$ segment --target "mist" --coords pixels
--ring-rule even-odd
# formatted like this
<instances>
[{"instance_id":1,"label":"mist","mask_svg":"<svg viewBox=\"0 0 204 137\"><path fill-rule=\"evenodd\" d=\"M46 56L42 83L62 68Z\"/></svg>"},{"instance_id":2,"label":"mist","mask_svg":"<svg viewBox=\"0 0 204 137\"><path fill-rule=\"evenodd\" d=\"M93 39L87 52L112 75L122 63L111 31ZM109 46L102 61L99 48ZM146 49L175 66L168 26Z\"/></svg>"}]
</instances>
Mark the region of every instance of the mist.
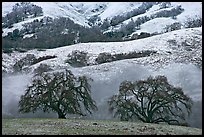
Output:
<instances>
[{"instance_id":1,"label":"mist","mask_svg":"<svg viewBox=\"0 0 204 137\"><path fill-rule=\"evenodd\" d=\"M2 118L10 118L29 117L56 117L57 115L53 113L48 114L41 111L35 112L37 113L32 113L22 114L18 112L18 103L20 99L20 96L24 94L25 92L26 87L31 81L32 75L30 74L13 74L11 75L4 75L2 78Z\"/></svg>"},{"instance_id":2,"label":"mist","mask_svg":"<svg viewBox=\"0 0 204 137\"><path fill-rule=\"evenodd\" d=\"M191 64L182 64L174 63L176 64L171 64L165 67L158 70L154 70L149 67L147 67L135 64L127 67L121 68L121 73L109 76L109 80L101 80L95 77L91 83L91 91L93 99L96 101L96 105L98 106L98 110L91 115L90 115L85 118L90 119L102 119L100 120L109 119L114 119L112 114L108 110L107 99L113 95L118 93L120 83L125 80L135 81L136 80L145 79L152 74L153 76L160 75L165 75L167 78L170 84L181 87L187 95L188 94L193 99L194 103L192 110L193 110L191 116L187 120L191 127L195 127L202 128L202 70ZM23 114L19 114L18 109L18 102L20 98L20 95L24 94L26 86L31 80L32 75L28 74L19 74L15 75L2 76L2 117L39 117L56 118L58 117L56 113L44 113L41 111L34 113Z\"/></svg>"}]
</instances>

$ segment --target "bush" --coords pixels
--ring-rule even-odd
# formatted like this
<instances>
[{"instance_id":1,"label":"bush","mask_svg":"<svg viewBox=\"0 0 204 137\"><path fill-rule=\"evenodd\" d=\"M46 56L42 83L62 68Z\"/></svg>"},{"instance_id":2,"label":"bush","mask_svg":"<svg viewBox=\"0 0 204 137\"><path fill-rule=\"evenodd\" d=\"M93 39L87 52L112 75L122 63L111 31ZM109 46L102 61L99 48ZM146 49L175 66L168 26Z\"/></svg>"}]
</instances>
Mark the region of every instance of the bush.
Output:
<instances>
[{"instance_id":1,"label":"bush","mask_svg":"<svg viewBox=\"0 0 204 137\"><path fill-rule=\"evenodd\" d=\"M17 72L22 70L24 66L31 65L32 64L35 59L36 61L36 58L34 54L27 54L26 56L15 63L13 67L14 71L18 71Z\"/></svg>"},{"instance_id":2,"label":"bush","mask_svg":"<svg viewBox=\"0 0 204 137\"><path fill-rule=\"evenodd\" d=\"M199 17L192 19L193 18L188 18L187 21L186 20L184 24L185 28L189 28L200 27L202 26L202 18L200 17Z\"/></svg>"},{"instance_id":3,"label":"bush","mask_svg":"<svg viewBox=\"0 0 204 137\"><path fill-rule=\"evenodd\" d=\"M178 22L176 22L170 25L168 25L164 28L164 32L168 32L181 29L181 24Z\"/></svg>"},{"instance_id":4,"label":"bush","mask_svg":"<svg viewBox=\"0 0 204 137\"><path fill-rule=\"evenodd\" d=\"M99 64L106 63L107 62L111 62L113 60L113 56L109 53L105 52L104 53L100 53L96 59L94 60Z\"/></svg>"},{"instance_id":5,"label":"bush","mask_svg":"<svg viewBox=\"0 0 204 137\"><path fill-rule=\"evenodd\" d=\"M30 64L32 65L40 62L44 60L55 58L58 56L53 55L55 56L51 56L49 55L47 56L39 57L39 58L32 60L34 61Z\"/></svg>"},{"instance_id":6,"label":"bush","mask_svg":"<svg viewBox=\"0 0 204 137\"><path fill-rule=\"evenodd\" d=\"M37 75L39 75L45 72L51 71L54 69L50 69L52 68L48 65L46 64L40 64L35 70L34 68L34 73Z\"/></svg>"},{"instance_id":7,"label":"bush","mask_svg":"<svg viewBox=\"0 0 204 137\"><path fill-rule=\"evenodd\" d=\"M3 53L13 53L13 49L11 48L4 48L3 51Z\"/></svg>"},{"instance_id":8,"label":"bush","mask_svg":"<svg viewBox=\"0 0 204 137\"><path fill-rule=\"evenodd\" d=\"M78 50L74 50L76 51L72 51L72 53L67 56L68 58L65 62L70 64L71 66L76 67L80 67L87 66L88 65L87 60L88 62L88 58L87 54L89 53L81 51Z\"/></svg>"},{"instance_id":9,"label":"bush","mask_svg":"<svg viewBox=\"0 0 204 137\"><path fill-rule=\"evenodd\" d=\"M103 52L105 53L100 53L96 59L95 60L98 64L102 64L103 63L115 61L120 60L126 59L137 58L149 56L152 54L154 54L157 52L155 51L145 50L147 51L136 52L136 51L128 53L123 53L111 55L110 53Z\"/></svg>"},{"instance_id":10,"label":"bush","mask_svg":"<svg viewBox=\"0 0 204 137\"><path fill-rule=\"evenodd\" d=\"M57 57L55 56L45 56L37 58L36 58L34 54L27 54L26 56L15 63L13 67L14 71L18 72L23 70L24 65L25 66L28 66L33 65L42 61L45 60Z\"/></svg>"},{"instance_id":11,"label":"bush","mask_svg":"<svg viewBox=\"0 0 204 137\"><path fill-rule=\"evenodd\" d=\"M139 36L138 35L138 39L149 37L151 36L150 33L145 32L141 32Z\"/></svg>"}]
</instances>

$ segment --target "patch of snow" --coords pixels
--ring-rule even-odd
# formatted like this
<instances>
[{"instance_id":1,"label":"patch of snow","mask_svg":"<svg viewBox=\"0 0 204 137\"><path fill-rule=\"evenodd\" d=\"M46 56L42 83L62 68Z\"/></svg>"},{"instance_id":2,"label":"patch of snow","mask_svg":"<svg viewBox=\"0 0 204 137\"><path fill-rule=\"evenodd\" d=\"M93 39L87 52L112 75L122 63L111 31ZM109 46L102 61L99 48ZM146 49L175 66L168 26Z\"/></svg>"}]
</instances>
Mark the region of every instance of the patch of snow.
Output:
<instances>
[{"instance_id":1,"label":"patch of snow","mask_svg":"<svg viewBox=\"0 0 204 137\"><path fill-rule=\"evenodd\" d=\"M175 22L179 22L184 25L184 24L188 19L189 18L193 19L198 18L202 18L202 2L171 2L171 7L162 9L159 9L159 5L155 5L146 12L146 13L135 16L130 19L128 19L113 27L114 26L109 27L104 33L106 33L112 31L116 31L120 29L122 25L126 25L127 24L133 19L133 21L136 21L138 18L147 16L148 17L161 11L167 11L172 9L177 6L181 5L181 6L184 10L181 14L177 15L176 19L174 20L170 18L162 19L164 18L156 18L149 21L141 25L141 30L136 30L139 32L143 32L141 31L148 32L162 32L165 25L170 25L170 24ZM161 28L159 27L161 24ZM152 23L154 24L151 24ZM153 26L155 27L152 27ZM156 31L157 30L159 31Z\"/></svg>"},{"instance_id":2,"label":"patch of snow","mask_svg":"<svg viewBox=\"0 0 204 137\"><path fill-rule=\"evenodd\" d=\"M147 11L150 12L156 11L160 9L160 7L157 3L157 5L154 5Z\"/></svg>"},{"instance_id":3,"label":"patch of snow","mask_svg":"<svg viewBox=\"0 0 204 137\"><path fill-rule=\"evenodd\" d=\"M150 17L158 12L162 11L166 11L171 10L175 7L168 7L170 8L161 9L157 11L148 11L144 13L133 17L124 21L113 27L114 26L109 27L107 31L105 32L112 31L116 31L120 29L122 25L126 25L133 20L134 21L135 21L139 18L143 17L147 16L145 17Z\"/></svg>"},{"instance_id":4,"label":"patch of snow","mask_svg":"<svg viewBox=\"0 0 204 137\"><path fill-rule=\"evenodd\" d=\"M16 3L19 3L17 2L2 2L2 17L3 17L7 14L11 12L13 7Z\"/></svg>"},{"instance_id":5,"label":"patch of snow","mask_svg":"<svg viewBox=\"0 0 204 137\"><path fill-rule=\"evenodd\" d=\"M184 10L181 14L177 16L177 20L182 23L185 23L188 18L192 18L190 19L197 18L202 18L202 2L172 2L172 5L181 5Z\"/></svg>"},{"instance_id":6,"label":"patch of snow","mask_svg":"<svg viewBox=\"0 0 204 137\"><path fill-rule=\"evenodd\" d=\"M133 3L127 2L109 2L105 11L100 15L101 19L101 20L105 20L104 19L113 17L117 15L121 15L125 13L126 12L130 11L138 7L143 3L141 2L131 2Z\"/></svg>"},{"instance_id":7,"label":"patch of snow","mask_svg":"<svg viewBox=\"0 0 204 137\"><path fill-rule=\"evenodd\" d=\"M21 22L13 24L13 27L11 28L4 28L3 31L2 37L3 35L3 37L7 35L8 35L9 32L12 32L16 29L20 30L23 29L23 24L32 22L37 19L39 20L43 18L45 16L41 16L39 17L31 18Z\"/></svg>"},{"instance_id":8,"label":"patch of snow","mask_svg":"<svg viewBox=\"0 0 204 137\"><path fill-rule=\"evenodd\" d=\"M80 13L76 12L72 6L70 6L70 3L66 2L33 2L34 4L39 6L42 7L44 16L48 16L53 18L60 17L68 17L76 23L77 23L83 26L90 27L86 22L87 22L86 18L82 15Z\"/></svg>"},{"instance_id":9,"label":"patch of snow","mask_svg":"<svg viewBox=\"0 0 204 137\"><path fill-rule=\"evenodd\" d=\"M134 31L137 33L145 32L153 34L151 33L163 33L166 26L169 25L174 24L172 23L179 22L171 18L155 18L151 20L146 22L140 26L140 30Z\"/></svg>"},{"instance_id":10,"label":"patch of snow","mask_svg":"<svg viewBox=\"0 0 204 137\"><path fill-rule=\"evenodd\" d=\"M23 39L33 37L35 35L33 34L27 34L23 36Z\"/></svg>"}]
</instances>

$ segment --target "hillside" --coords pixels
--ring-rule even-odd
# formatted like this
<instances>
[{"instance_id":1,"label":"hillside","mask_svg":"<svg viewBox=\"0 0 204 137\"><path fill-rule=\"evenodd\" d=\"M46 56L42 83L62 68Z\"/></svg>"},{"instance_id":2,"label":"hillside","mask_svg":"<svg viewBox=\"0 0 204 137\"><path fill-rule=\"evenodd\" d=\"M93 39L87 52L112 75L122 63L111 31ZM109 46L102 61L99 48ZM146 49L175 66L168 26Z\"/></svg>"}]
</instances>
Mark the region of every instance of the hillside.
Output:
<instances>
[{"instance_id":1,"label":"hillside","mask_svg":"<svg viewBox=\"0 0 204 137\"><path fill-rule=\"evenodd\" d=\"M101 67L99 66L91 66L97 64L95 60L100 53L109 53L113 55L116 54L136 52L149 51L153 51L157 52L147 57L136 58L128 60L128 62L132 62L137 63L143 65L151 65L155 70L159 67L173 63L191 63L196 65L202 68L202 27L198 28L192 28L174 31L160 35L138 40L136 40L125 42L108 42L86 43L81 43L70 46L67 46L59 48L51 49L47 49L43 51L36 50L36 49L21 53L17 52L12 53L8 54L4 53L2 55L3 59L2 60L2 71L7 72L13 72L13 65L18 61L24 58L28 54L33 54L37 58L45 56L57 56L53 59L48 59L38 63L31 65L21 66L26 69L26 68L34 70L36 68L42 63L47 64L54 69L59 69L65 67L70 67L65 61L69 58L67 56L73 52L71 51L81 51L86 52L89 57L87 61L90 65L83 69L90 68Z\"/></svg>"},{"instance_id":2,"label":"hillside","mask_svg":"<svg viewBox=\"0 0 204 137\"><path fill-rule=\"evenodd\" d=\"M28 3L4 2L2 5L2 25L3 47L4 50L12 48L16 49L21 48L29 49L38 48L53 48L71 45L78 43L113 41L124 41L138 39L160 34L175 30L189 28L202 27L202 4L199 2L145 2L129 2L125 3L119 2L84 2L80 3L76 2L34 2ZM155 27L149 27L153 25ZM49 33L51 35L45 35Z\"/></svg>"},{"instance_id":3,"label":"hillside","mask_svg":"<svg viewBox=\"0 0 204 137\"><path fill-rule=\"evenodd\" d=\"M131 122L125 122L102 120L95 120L65 119L67 120L59 119L24 119L20 118L22 119L2 119L2 135L202 135L202 129L177 126L161 124L155 124Z\"/></svg>"}]
</instances>

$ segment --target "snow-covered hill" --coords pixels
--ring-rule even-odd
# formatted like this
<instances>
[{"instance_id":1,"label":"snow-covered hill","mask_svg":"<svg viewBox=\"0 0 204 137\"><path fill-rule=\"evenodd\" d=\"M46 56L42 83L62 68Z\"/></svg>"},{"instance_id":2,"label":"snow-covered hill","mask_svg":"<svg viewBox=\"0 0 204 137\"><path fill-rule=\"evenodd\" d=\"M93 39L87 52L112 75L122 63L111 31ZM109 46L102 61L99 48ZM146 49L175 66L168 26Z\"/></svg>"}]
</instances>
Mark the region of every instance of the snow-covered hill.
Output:
<instances>
[{"instance_id":1,"label":"snow-covered hill","mask_svg":"<svg viewBox=\"0 0 204 137\"><path fill-rule=\"evenodd\" d=\"M54 2L31 2L34 4L43 8L43 16L39 17L41 18L49 16L50 17L54 18L61 17L65 17L69 18L74 21L74 22L83 26L90 27L88 19L93 16L95 15L100 16L102 21L107 18L112 18L113 16L122 14L126 12L130 11L139 5L141 3L135 2L137 3L127 3L103 2ZM2 5L2 16L4 16L12 11L13 6L18 2L3 2ZM14 28L7 30L3 35L5 36L8 32L12 32L15 28L21 29L18 25L18 28L14 23ZM31 22L35 19L32 19L27 21L27 22Z\"/></svg>"},{"instance_id":2,"label":"snow-covered hill","mask_svg":"<svg viewBox=\"0 0 204 137\"><path fill-rule=\"evenodd\" d=\"M144 13L137 16L135 16L124 21L120 23L113 27L109 27L109 30L106 31L114 31L120 29L121 26L125 24L127 24L132 21L131 20L135 21L139 18L144 17L150 17L162 11L169 11L178 6L181 6L182 9L184 9L182 13L178 15L174 18L170 17L158 17L148 20L148 21L141 24L140 29L135 31L134 33L146 32L149 33L162 33L165 31L165 27L174 23L177 22L181 23L182 27L184 28L186 22L190 19L195 19L202 18L202 3L200 2L171 2L171 6L166 8L162 8L158 5L154 5L148 10Z\"/></svg>"},{"instance_id":3,"label":"snow-covered hill","mask_svg":"<svg viewBox=\"0 0 204 137\"><path fill-rule=\"evenodd\" d=\"M57 58L46 60L44 61L28 67L33 68L33 69L39 66L40 63L45 63L50 65L54 68L59 68L68 67L65 61L67 59L67 55L72 53L71 52L75 50L83 51L88 53L89 58L88 62L91 62L88 64L95 64L95 60L99 54L105 52L113 54L127 53L134 52L132 51L138 52L150 50L156 51L157 53L151 56L140 58L134 59L130 59L124 62L143 64L141 65L152 65L156 69L161 67L170 63L191 63L197 65L201 67L202 63L202 27L198 28L193 28L174 31L171 32L142 39L124 42L108 42L86 43L81 43L70 46L68 46L52 49L48 49L45 51L31 50L27 52L23 53L16 52L8 54L4 53L2 54L3 58L2 62L3 66L2 67L3 71L8 72L12 72L12 67L16 62L24 57L28 54L34 54L37 58L49 55L50 56L57 56ZM94 68L99 66L90 66ZM123 62L122 60L118 62Z\"/></svg>"},{"instance_id":4,"label":"snow-covered hill","mask_svg":"<svg viewBox=\"0 0 204 137\"><path fill-rule=\"evenodd\" d=\"M136 8L142 3L140 2L93 2L31 2L34 4L43 8L44 17L45 16L55 17L62 16L69 17L82 22L85 26L85 21L87 21L83 19L86 18L86 19L94 15L99 15L101 18L103 20L107 18L111 18L114 16L123 14L132 10L135 8ZM18 2L3 2L2 5L2 16L4 16L10 12L12 11L12 7Z\"/></svg>"},{"instance_id":5,"label":"snow-covered hill","mask_svg":"<svg viewBox=\"0 0 204 137\"><path fill-rule=\"evenodd\" d=\"M106 19L110 21L114 16L126 16L127 13L132 11L140 7L143 2L48 2L31 2L34 4L43 8L43 14L40 18L47 16L54 18L61 17L65 17L69 18L74 21L74 22L83 26L90 27L90 23L89 19L95 16L101 19L96 20L96 24L102 23ZM162 4L155 2L152 7L145 11L144 13L130 17L119 23L115 26L112 26L107 29L106 32L115 30L119 29L122 25L127 24L133 19L134 21L140 17L150 16L159 12L163 11L167 11L172 9L180 5L184 11L173 19L169 17L165 19L158 17L152 21L152 19L148 21L141 25L141 29L134 32L138 33L143 32L141 31L150 33L155 32L159 33L163 32L166 25L169 25L175 22L178 22L184 25L187 20L190 19L202 18L202 2L170 2L170 6L164 7L161 6ZM12 11L12 6L16 4L16 2L2 2L2 17ZM21 29L23 23L19 23L22 25L13 25L13 28L6 28L2 31L4 31L3 36L6 36L8 32L12 32L15 29ZM156 22L156 26L162 26L157 30L152 27L145 27L146 25L150 26L155 25ZM27 19L27 22L31 22L35 19Z\"/></svg>"}]
</instances>

